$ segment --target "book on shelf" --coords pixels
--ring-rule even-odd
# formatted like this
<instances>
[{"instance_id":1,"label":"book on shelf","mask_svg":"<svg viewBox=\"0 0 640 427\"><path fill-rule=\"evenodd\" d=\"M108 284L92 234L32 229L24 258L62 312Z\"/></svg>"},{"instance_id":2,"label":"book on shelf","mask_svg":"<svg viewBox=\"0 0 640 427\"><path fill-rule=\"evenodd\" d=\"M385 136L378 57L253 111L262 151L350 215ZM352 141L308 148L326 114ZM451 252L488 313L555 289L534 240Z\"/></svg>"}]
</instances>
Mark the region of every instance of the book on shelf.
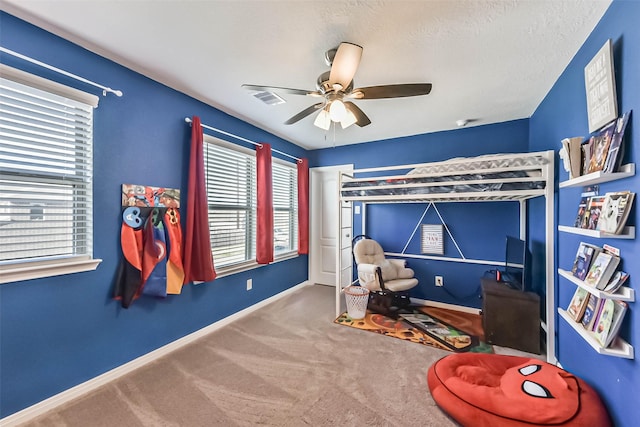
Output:
<instances>
[{"instance_id":1,"label":"book on shelf","mask_svg":"<svg viewBox=\"0 0 640 427\"><path fill-rule=\"evenodd\" d=\"M616 172L619 168L624 154L624 135L629 118L632 112L630 111L624 113L621 117L616 120L614 131L607 156L603 172L608 173Z\"/></svg>"},{"instance_id":2,"label":"book on shelf","mask_svg":"<svg viewBox=\"0 0 640 427\"><path fill-rule=\"evenodd\" d=\"M596 229L602 231L615 234L620 234L624 230L634 199L635 193L627 191L622 192L606 193L599 217Z\"/></svg>"},{"instance_id":3,"label":"book on shelf","mask_svg":"<svg viewBox=\"0 0 640 427\"><path fill-rule=\"evenodd\" d=\"M625 301L613 300L613 311L611 323L609 330L604 340L603 347L609 347L616 337L618 336L621 325L624 319L625 314L627 310L628 305Z\"/></svg>"},{"instance_id":4,"label":"book on shelf","mask_svg":"<svg viewBox=\"0 0 640 427\"><path fill-rule=\"evenodd\" d=\"M574 221L574 227L579 228L583 228L583 225L585 225L585 214L587 207L588 202L590 197L586 197L582 196L580 202L579 201L578 211L576 215L576 217Z\"/></svg>"},{"instance_id":5,"label":"book on shelf","mask_svg":"<svg viewBox=\"0 0 640 427\"><path fill-rule=\"evenodd\" d=\"M587 284L599 290L603 290L609 282L615 271L620 261L619 257L606 251L602 251L593 260L584 281Z\"/></svg>"},{"instance_id":6,"label":"book on shelf","mask_svg":"<svg viewBox=\"0 0 640 427\"><path fill-rule=\"evenodd\" d=\"M620 257L621 254L619 248L614 247L608 244L603 244L603 250L608 252L616 256Z\"/></svg>"},{"instance_id":7,"label":"book on shelf","mask_svg":"<svg viewBox=\"0 0 640 427\"><path fill-rule=\"evenodd\" d=\"M585 214L585 219L586 227L582 227L587 229L596 230L597 226L604 202L605 196L591 196L588 201L587 208Z\"/></svg>"},{"instance_id":8,"label":"book on shelf","mask_svg":"<svg viewBox=\"0 0 640 427\"><path fill-rule=\"evenodd\" d=\"M581 322L583 326L586 330L591 331L593 327L594 320L597 315L597 312L599 305L600 298L599 298L593 294L589 294L588 302L583 315Z\"/></svg>"},{"instance_id":9,"label":"book on shelf","mask_svg":"<svg viewBox=\"0 0 640 427\"><path fill-rule=\"evenodd\" d=\"M615 126L615 120L589 139L590 155L590 160L587 173L592 173L602 171L605 165Z\"/></svg>"},{"instance_id":10,"label":"book on shelf","mask_svg":"<svg viewBox=\"0 0 640 427\"><path fill-rule=\"evenodd\" d=\"M598 343L602 346L606 346L607 337L611 329L613 315L614 313L614 302L609 299L601 299L601 305L600 312L597 318L594 322L594 327L593 329L594 337Z\"/></svg>"},{"instance_id":11,"label":"book on shelf","mask_svg":"<svg viewBox=\"0 0 640 427\"><path fill-rule=\"evenodd\" d=\"M603 312L603 309L607 300L606 298L599 298L598 300L596 309L594 317L591 324L591 328L590 330L591 332L595 332L597 326L600 320L600 318Z\"/></svg>"},{"instance_id":12,"label":"book on shelf","mask_svg":"<svg viewBox=\"0 0 640 427\"><path fill-rule=\"evenodd\" d=\"M591 156L591 152L590 139L586 141L581 145L582 157L582 175L586 175L588 172Z\"/></svg>"},{"instance_id":13,"label":"book on shelf","mask_svg":"<svg viewBox=\"0 0 640 427\"><path fill-rule=\"evenodd\" d=\"M574 221L574 227L579 228L587 228L588 222L588 217L586 214L588 206L589 200L592 196L597 196L599 192L599 185L590 186L584 187L581 193L581 198L579 203L578 210L576 217Z\"/></svg>"},{"instance_id":14,"label":"book on shelf","mask_svg":"<svg viewBox=\"0 0 640 427\"><path fill-rule=\"evenodd\" d=\"M620 287L624 284L629 277L629 274L620 270L615 273L609 282L602 291L609 293L616 293Z\"/></svg>"},{"instance_id":15,"label":"book on shelf","mask_svg":"<svg viewBox=\"0 0 640 427\"><path fill-rule=\"evenodd\" d=\"M569 169L571 179L576 178L582 175L582 145L584 138L580 136L580 137L565 138L561 141L564 148L568 155L569 161Z\"/></svg>"},{"instance_id":16,"label":"book on shelf","mask_svg":"<svg viewBox=\"0 0 640 427\"><path fill-rule=\"evenodd\" d=\"M589 292L584 289L580 287L576 287L576 290L571 300L567 309L568 314L575 322L580 322L584 314L589 298Z\"/></svg>"},{"instance_id":17,"label":"book on shelf","mask_svg":"<svg viewBox=\"0 0 640 427\"><path fill-rule=\"evenodd\" d=\"M575 257L571 272L574 276L580 280L584 281L590 268L591 263L599 253L602 250L599 247L585 243L586 242L581 242Z\"/></svg>"}]
</instances>

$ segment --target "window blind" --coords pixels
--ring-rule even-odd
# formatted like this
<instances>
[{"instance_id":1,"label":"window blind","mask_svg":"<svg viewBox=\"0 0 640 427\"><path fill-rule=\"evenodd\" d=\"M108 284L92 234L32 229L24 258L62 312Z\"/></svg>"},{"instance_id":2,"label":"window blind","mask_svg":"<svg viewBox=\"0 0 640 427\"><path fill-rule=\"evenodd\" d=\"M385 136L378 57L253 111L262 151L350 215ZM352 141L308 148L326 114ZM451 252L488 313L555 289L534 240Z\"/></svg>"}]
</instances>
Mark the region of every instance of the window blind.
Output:
<instances>
[{"instance_id":1,"label":"window blind","mask_svg":"<svg viewBox=\"0 0 640 427\"><path fill-rule=\"evenodd\" d=\"M256 207L256 173L255 158L249 150L243 152L213 143L210 138L205 138L204 151L205 170L209 216L209 222L212 253L216 269L254 259L255 255Z\"/></svg>"},{"instance_id":2,"label":"window blind","mask_svg":"<svg viewBox=\"0 0 640 427\"><path fill-rule=\"evenodd\" d=\"M272 177L273 181L274 228L274 235L275 255L295 250L297 250L297 238L298 234L297 219L297 171L294 165L276 163L274 160Z\"/></svg>"},{"instance_id":3,"label":"window blind","mask_svg":"<svg viewBox=\"0 0 640 427\"><path fill-rule=\"evenodd\" d=\"M93 109L90 105L0 77L0 263L54 259L73 256L92 255L92 147Z\"/></svg>"}]
</instances>

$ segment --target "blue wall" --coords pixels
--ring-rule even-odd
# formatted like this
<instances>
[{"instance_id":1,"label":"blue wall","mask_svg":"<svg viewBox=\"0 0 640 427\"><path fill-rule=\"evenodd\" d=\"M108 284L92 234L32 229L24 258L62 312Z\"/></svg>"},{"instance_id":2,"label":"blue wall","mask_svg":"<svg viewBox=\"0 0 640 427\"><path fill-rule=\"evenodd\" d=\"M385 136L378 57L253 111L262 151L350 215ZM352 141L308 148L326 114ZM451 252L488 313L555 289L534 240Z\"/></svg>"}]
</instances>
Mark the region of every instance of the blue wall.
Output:
<instances>
[{"instance_id":1,"label":"blue wall","mask_svg":"<svg viewBox=\"0 0 640 427\"><path fill-rule=\"evenodd\" d=\"M626 149L625 162L638 162L638 145L640 141L640 55L638 48L640 41L640 2L615 0L600 22L536 111L530 120L530 150L559 149L561 138L576 136L588 136L588 126L583 72L586 65L609 38L613 42L615 77L616 81L619 113L634 110L627 129L625 141ZM623 426L639 425L640 413L638 398L640 394L640 367L638 361L638 349L640 345L640 315L637 303L630 303L621 334L624 339L634 345L636 352L636 360L629 360L599 355L567 325L563 319L557 319L557 356L564 368L583 378L599 392L613 417L616 425ZM597 239L565 233L556 233L557 267L570 270L579 242L584 241L601 246L606 243L617 247L622 251L623 269L630 273L630 286L636 289L640 273L639 254L637 240L621 240ZM558 224L571 225L576 215L581 188L563 188L557 193L558 207ZM600 192L631 190L637 192L640 187L640 178L636 173L634 177L600 185ZM557 302L560 307L566 308L576 287L560 276L556 281ZM638 226L638 199L628 223ZM568 179L568 173L561 168L559 173L561 182Z\"/></svg>"},{"instance_id":2,"label":"blue wall","mask_svg":"<svg viewBox=\"0 0 640 427\"><path fill-rule=\"evenodd\" d=\"M200 116L203 122L256 141L270 142L274 148L304 158L306 151L193 99L7 14L1 13L0 38L4 47L123 91L122 99L111 95L102 98L95 112L94 137L94 257L104 259L96 271L0 285L0 417L4 417L105 372L306 280L308 259L303 256L196 286L186 286L181 295L160 299L141 297L126 311L112 297L114 276L119 259L120 207L120 187L123 182L183 189L185 195L190 128L184 121L184 117ZM98 95L98 90L2 54L2 62ZM247 278L253 278L253 291L246 291Z\"/></svg>"},{"instance_id":3,"label":"blue wall","mask_svg":"<svg viewBox=\"0 0 640 427\"><path fill-rule=\"evenodd\" d=\"M449 131L311 151L310 158L313 166L327 166L341 164L354 164L355 169L373 167L439 161L457 157L476 156L486 154L528 152L529 120L518 120L508 122ZM505 262L505 238L507 234L519 236L519 202L477 202L473 203L443 203L436 206L466 258ZM481 308L480 289L480 277L495 266L429 260L407 259L407 263L416 273L420 284L409 293L412 297L478 308ZM404 205L369 205L367 209L367 234L380 242L386 252L401 252L426 208L427 204L408 204ZM459 254L445 230L445 256L459 258ZM420 231L410 241L406 254L420 254ZM434 209L430 208L422 222L426 224L441 224ZM434 286L435 275L443 276L445 286L441 288ZM360 215L354 215L354 224L361 224Z\"/></svg>"}]
</instances>

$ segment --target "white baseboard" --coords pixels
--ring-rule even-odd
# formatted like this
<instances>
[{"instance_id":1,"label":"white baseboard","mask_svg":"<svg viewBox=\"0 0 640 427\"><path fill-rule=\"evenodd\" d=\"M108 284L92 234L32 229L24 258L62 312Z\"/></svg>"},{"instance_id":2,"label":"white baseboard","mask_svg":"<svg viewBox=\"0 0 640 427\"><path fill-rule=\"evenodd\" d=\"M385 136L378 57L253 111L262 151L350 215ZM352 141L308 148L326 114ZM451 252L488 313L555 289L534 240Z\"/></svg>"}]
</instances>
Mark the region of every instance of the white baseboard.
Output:
<instances>
[{"instance_id":1,"label":"white baseboard","mask_svg":"<svg viewBox=\"0 0 640 427\"><path fill-rule=\"evenodd\" d=\"M0 420L0 427L12 427L27 422L44 413L92 391L172 352L237 320L305 286L311 285L307 280L271 297L266 299L181 338L148 353L78 385L57 394Z\"/></svg>"},{"instance_id":2,"label":"white baseboard","mask_svg":"<svg viewBox=\"0 0 640 427\"><path fill-rule=\"evenodd\" d=\"M418 298L410 298L412 303L427 306L446 309L451 310L480 315L482 312L480 309L440 302L420 299Z\"/></svg>"}]
</instances>

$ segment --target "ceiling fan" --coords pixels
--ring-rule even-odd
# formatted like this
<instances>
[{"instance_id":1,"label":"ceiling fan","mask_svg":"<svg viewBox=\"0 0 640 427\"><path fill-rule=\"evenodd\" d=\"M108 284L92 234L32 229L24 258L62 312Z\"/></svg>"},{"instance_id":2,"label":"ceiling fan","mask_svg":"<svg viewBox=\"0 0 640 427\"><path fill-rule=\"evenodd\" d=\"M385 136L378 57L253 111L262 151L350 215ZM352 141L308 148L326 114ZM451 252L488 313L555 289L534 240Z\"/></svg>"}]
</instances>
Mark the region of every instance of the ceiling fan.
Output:
<instances>
[{"instance_id":1,"label":"ceiling fan","mask_svg":"<svg viewBox=\"0 0 640 427\"><path fill-rule=\"evenodd\" d=\"M327 131L333 122L340 122L343 129L355 124L361 127L368 126L371 122L367 116L351 99L355 100L378 99L417 96L429 94L433 84L425 83L397 84L354 88L353 78L359 65L363 48L358 45L343 41L339 46L326 52L325 57L327 64L331 66L331 70L321 74L318 78L316 83L317 91L279 87L245 84L241 86L252 91L274 92L323 98L322 102L317 103L303 110L286 121L285 124L291 125L319 110L320 110L313 124Z\"/></svg>"}]
</instances>

